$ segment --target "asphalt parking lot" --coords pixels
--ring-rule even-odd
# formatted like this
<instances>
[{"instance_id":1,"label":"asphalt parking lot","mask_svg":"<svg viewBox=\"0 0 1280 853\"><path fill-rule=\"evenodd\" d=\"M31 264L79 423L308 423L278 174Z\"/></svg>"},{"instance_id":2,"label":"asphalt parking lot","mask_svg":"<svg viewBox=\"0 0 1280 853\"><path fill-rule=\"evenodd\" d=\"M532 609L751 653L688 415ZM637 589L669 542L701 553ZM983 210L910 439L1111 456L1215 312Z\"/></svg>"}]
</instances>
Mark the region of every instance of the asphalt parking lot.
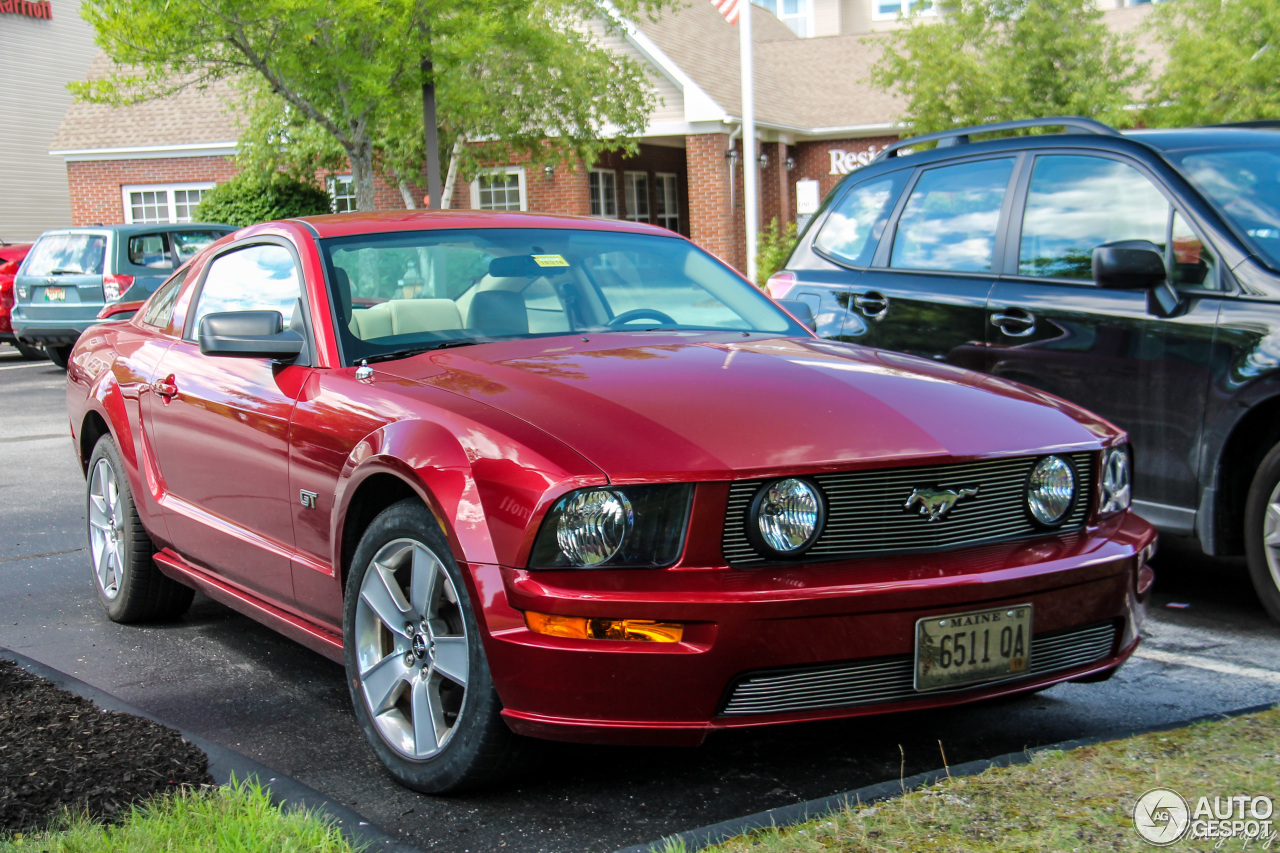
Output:
<instances>
[{"instance_id":1,"label":"asphalt parking lot","mask_svg":"<svg viewBox=\"0 0 1280 853\"><path fill-rule=\"evenodd\" d=\"M247 755L343 802L406 843L430 851L610 851L687 829L940 767L944 760L954 764L1075 738L1112 734L1280 700L1280 627L1269 622L1254 599L1241 561L1207 560L1179 542L1163 543L1147 644L1116 678L1103 684L1062 685L1033 696L941 711L719 735L694 750L548 746L523 779L503 790L449 798L420 796L391 782L357 730L340 667L202 596L178 623L138 628L114 625L103 616L93 595L84 540L83 482L67 435L63 373L50 364L23 362L7 345L0 350L0 645L64 671L192 732Z\"/></svg>"}]
</instances>

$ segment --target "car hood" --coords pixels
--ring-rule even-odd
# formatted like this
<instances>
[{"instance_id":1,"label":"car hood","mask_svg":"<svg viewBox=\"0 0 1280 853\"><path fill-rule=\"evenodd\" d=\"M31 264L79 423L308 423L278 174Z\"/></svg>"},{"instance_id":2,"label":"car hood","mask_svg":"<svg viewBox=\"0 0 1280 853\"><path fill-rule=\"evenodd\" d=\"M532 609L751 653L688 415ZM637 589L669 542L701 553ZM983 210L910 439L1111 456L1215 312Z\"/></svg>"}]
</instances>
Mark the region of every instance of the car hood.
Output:
<instances>
[{"instance_id":1,"label":"car hood","mask_svg":"<svg viewBox=\"0 0 1280 853\"><path fill-rule=\"evenodd\" d=\"M638 332L487 343L377 364L375 372L415 384L447 390L522 418L577 451L616 481L665 479L720 479L845 469L906 461L921 463L1094 448L1120 432L1108 423L1065 401L995 378L904 355L823 340L750 337L741 334Z\"/></svg>"}]
</instances>

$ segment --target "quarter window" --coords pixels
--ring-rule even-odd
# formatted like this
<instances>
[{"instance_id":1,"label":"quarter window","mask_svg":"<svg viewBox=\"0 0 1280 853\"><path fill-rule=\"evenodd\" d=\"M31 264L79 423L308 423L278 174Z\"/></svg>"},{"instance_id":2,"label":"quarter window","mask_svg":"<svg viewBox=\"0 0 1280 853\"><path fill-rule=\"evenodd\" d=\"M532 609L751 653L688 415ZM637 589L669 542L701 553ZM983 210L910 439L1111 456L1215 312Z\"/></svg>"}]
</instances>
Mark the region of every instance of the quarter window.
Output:
<instances>
[{"instance_id":1,"label":"quarter window","mask_svg":"<svg viewBox=\"0 0 1280 853\"><path fill-rule=\"evenodd\" d=\"M129 237L127 245L127 250L129 263L133 265L155 269L172 269L174 265L168 251L167 240L165 234L143 234Z\"/></svg>"},{"instance_id":2,"label":"quarter window","mask_svg":"<svg viewBox=\"0 0 1280 853\"><path fill-rule=\"evenodd\" d=\"M590 204L591 216L610 218L618 218L616 179L616 173L612 171L593 171L589 172Z\"/></svg>"},{"instance_id":3,"label":"quarter window","mask_svg":"<svg viewBox=\"0 0 1280 853\"><path fill-rule=\"evenodd\" d=\"M1170 243L1174 284L1180 287L1199 288L1197 287L1212 288L1216 286L1213 254L1189 225L1180 213L1175 210L1171 221Z\"/></svg>"},{"instance_id":4,"label":"quarter window","mask_svg":"<svg viewBox=\"0 0 1280 853\"><path fill-rule=\"evenodd\" d=\"M1147 240L1164 249L1172 206L1141 172L1120 161L1098 157L1074 155L1049 155L1036 158L1023 218L1019 255L1019 273L1023 275L1092 281L1092 250L1106 243L1121 240Z\"/></svg>"},{"instance_id":5,"label":"quarter window","mask_svg":"<svg viewBox=\"0 0 1280 853\"><path fill-rule=\"evenodd\" d=\"M258 244L220 255L211 262L202 287L190 329L193 336L197 331L201 320L207 314L240 311L279 311L287 327L300 305L301 289L297 267L290 251L282 246L273 244Z\"/></svg>"},{"instance_id":6,"label":"quarter window","mask_svg":"<svg viewBox=\"0 0 1280 853\"><path fill-rule=\"evenodd\" d=\"M893 245L890 266L898 268L968 272L987 272L991 270L1001 209L1014 164L1011 158L958 164L929 170L920 177L899 219Z\"/></svg>"},{"instance_id":7,"label":"quarter window","mask_svg":"<svg viewBox=\"0 0 1280 853\"><path fill-rule=\"evenodd\" d=\"M901 190L906 171L856 186L842 197L827 218L815 240L815 248L853 266L868 266Z\"/></svg>"},{"instance_id":8,"label":"quarter window","mask_svg":"<svg viewBox=\"0 0 1280 853\"><path fill-rule=\"evenodd\" d=\"M143 320L146 325L162 329L167 328L171 321L177 296L186 277L188 271L184 268L158 289L147 305Z\"/></svg>"},{"instance_id":9,"label":"quarter window","mask_svg":"<svg viewBox=\"0 0 1280 853\"><path fill-rule=\"evenodd\" d=\"M142 186L127 186L123 188L125 222L132 224L157 223L191 223L204 192L213 187L213 183Z\"/></svg>"}]
</instances>

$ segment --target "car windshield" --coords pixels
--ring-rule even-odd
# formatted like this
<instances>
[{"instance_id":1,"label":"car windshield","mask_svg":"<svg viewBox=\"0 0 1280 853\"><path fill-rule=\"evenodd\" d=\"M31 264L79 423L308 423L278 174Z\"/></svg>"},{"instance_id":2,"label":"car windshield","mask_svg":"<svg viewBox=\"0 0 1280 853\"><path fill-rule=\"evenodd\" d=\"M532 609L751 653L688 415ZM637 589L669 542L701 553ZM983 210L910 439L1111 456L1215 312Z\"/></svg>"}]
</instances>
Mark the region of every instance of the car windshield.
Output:
<instances>
[{"instance_id":1,"label":"car windshield","mask_svg":"<svg viewBox=\"0 0 1280 853\"><path fill-rule=\"evenodd\" d=\"M1257 146L1226 149L1191 151L1175 157L1191 182L1217 205L1219 209L1245 236L1270 267L1280 270L1280 148Z\"/></svg>"},{"instance_id":2,"label":"car windshield","mask_svg":"<svg viewBox=\"0 0 1280 853\"><path fill-rule=\"evenodd\" d=\"M104 267L106 237L101 234L53 234L41 238L32 249L23 270L23 275L40 276L63 274L84 274L101 275Z\"/></svg>"},{"instance_id":3,"label":"car windshield","mask_svg":"<svg viewBox=\"0 0 1280 853\"><path fill-rule=\"evenodd\" d=\"M322 241L338 325L347 362L477 341L617 330L673 329L805 334L804 330L755 289L710 255L683 239L654 235L570 229L471 229L379 234Z\"/></svg>"}]
</instances>

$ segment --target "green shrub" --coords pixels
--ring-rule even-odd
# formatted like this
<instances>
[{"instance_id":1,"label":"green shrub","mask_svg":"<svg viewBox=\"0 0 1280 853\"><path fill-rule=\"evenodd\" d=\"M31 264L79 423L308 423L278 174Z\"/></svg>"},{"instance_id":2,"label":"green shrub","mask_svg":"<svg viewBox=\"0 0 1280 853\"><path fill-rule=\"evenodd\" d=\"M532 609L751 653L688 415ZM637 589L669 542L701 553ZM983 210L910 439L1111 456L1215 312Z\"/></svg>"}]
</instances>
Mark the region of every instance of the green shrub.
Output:
<instances>
[{"instance_id":1,"label":"green shrub","mask_svg":"<svg viewBox=\"0 0 1280 853\"><path fill-rule=\"evenodd\" d=\"M780 229L778 220L775 216L766 227L758 234L756 259L757 263L756 285L763 288L772 274L782 268L794 248L797 238L797 228L795 222L788 222L785 228Z\"/></svg>"},{"instance_id":2,"label":"green shrub","mask_svg":"<svg viewBox=\"0 0 1280 853\"><path fill-rule=\"evenodd\" d=\"M241 227L260 222L279 219L329 213L332 209L330 195L318 186L279 174L268 180L242 173L204 193L195 214L196 222L225 223Z\"/></svg>"}]
</instances>

